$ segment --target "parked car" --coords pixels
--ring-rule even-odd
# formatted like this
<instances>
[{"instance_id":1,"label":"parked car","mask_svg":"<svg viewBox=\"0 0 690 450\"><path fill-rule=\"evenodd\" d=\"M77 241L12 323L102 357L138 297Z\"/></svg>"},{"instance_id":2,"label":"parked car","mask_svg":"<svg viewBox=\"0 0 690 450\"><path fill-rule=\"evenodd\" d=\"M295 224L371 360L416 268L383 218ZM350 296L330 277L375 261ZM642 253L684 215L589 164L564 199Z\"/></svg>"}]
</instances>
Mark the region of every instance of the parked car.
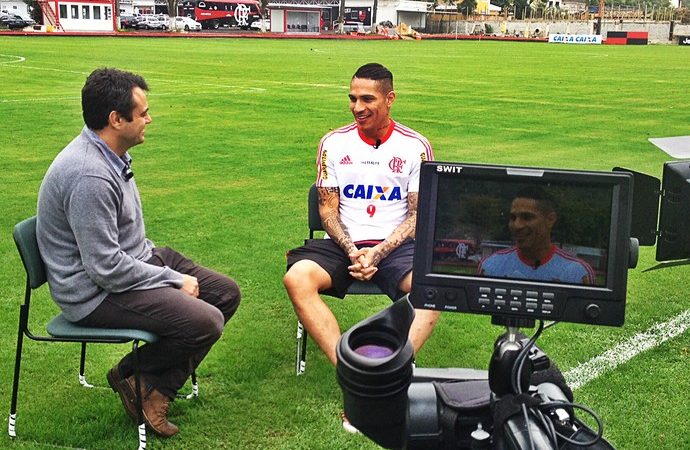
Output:
<instances>
[{"instance_id":1,"label":"parked car","mask_svg":"<svg viewBox=\"0 0 690 450\"><path fill-rule=\"evenodd\" d=\"M250 24L250 29L261 30L262 26L262 21L263 23L265 32L270 30L270 19L265 18L267 19L262 19L256 20Z\"/></svg>"},{"instance_id":2,"label":"parked car","mask_svg":"<svg viewBox=\"0 0 690 450\"><path fill-rule=\"evenodd\" d=\"M31 18L26 18L20 17L25 23L25 26L32 26L36 25L36 21ZM18 17L20 16L16 16Z\"/></svg>"},{"instance_id":3,"label":"parked car","mask_svg":"<svg viewBox=\"0 0 690 450\"><path fill-rule=\"evenodd\" d=\"M174 30L195 31L201 31L202 27L201 23L198 22L190 17L176 16L174 22Z\"/></svg>"},{"instance_id":4,"label":"parked car","mask_svg":"<svg viewBox=\"0 0 690 450\"><path fill-rule=\"evenodd\" d=\"M0 16L0 25L1 25L10 29L19 29L24 28L28 26L32 26L36 23L31 19L24 19L20 16L15 14L5 14Z\"/></svg>"},{"instance_id":5,"label":"parked car","mask_svg":"<svg viewBox=\"0 0 690 450\"><path fill-rule=\"evenodd\" d=\"M153 29L168 30L168 24L162 21L154 16L145 16L138 21L135 27L138 29L145 29L149 30Z\"/></svg>"},{"instance_id":6,"label":"parked car","mask_svg":"<svg viewBox=\"0 0 690 450\"><path fill-rule=\"evenodd\" d=\"M138 18L134 16L128 15L121 15L120 18L120 25L122 29L132 29L136 28L136 24L138 23Z\"/></svg>"}]
</instances>

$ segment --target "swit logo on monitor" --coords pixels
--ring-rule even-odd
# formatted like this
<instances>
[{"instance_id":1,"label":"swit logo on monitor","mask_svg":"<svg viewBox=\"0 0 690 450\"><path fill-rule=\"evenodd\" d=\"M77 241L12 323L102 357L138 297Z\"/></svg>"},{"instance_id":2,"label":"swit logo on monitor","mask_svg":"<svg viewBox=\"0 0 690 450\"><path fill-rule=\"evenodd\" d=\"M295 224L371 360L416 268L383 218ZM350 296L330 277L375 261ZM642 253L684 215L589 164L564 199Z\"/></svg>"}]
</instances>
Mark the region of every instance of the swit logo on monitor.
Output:
<instances>
[{"instance_id":1,"label":"swit logo on monitor","mask_svg":"<svg viewBox=\"0 0 690 450\"><path fill-rule=\"evenodd\" d=\"M455 174L461 173L462 169L462 167L460 166L446 165L438 165L436 168L436 172L443 173L457 173Z\"/></svg>"}]
</instances>

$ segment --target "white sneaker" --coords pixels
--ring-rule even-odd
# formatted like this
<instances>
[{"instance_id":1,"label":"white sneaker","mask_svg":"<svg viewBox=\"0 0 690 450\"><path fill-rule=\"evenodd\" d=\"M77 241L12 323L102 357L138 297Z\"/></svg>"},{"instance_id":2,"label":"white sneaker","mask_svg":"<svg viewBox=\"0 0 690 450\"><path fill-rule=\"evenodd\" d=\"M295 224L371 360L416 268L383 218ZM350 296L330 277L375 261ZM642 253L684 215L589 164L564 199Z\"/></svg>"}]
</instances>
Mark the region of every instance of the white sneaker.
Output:
<instances>
[{"instance_id":1,"label":"white sneaker","mask_svg":"<svg viewBox=\"0 0 690 450\"><path fill-rule=\"evenodd\" d=\"M360 433L360 432L357 428L352 425L346 416L344 411L341 412L341 417L342 425L344 430L349 433L356 434Z\"/></svg>"}]
</instances>

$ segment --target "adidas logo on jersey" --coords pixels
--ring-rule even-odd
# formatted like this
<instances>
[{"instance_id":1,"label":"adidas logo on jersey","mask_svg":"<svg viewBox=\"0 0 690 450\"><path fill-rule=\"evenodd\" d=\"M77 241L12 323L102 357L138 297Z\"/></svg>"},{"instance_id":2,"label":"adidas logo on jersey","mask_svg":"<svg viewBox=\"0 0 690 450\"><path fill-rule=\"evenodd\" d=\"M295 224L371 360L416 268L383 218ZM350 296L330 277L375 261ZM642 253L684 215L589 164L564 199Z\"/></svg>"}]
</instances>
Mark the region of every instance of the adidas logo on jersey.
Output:
<instances>
[{"instance_id":1,"label":"adidas logo on jersey","mask_svg":"<svg viewBox=\"0 0 690 450\"><path fill-rule=\"evenodd\" d=\"M349 156L350 155L346 155L345 157L341 159L339 164L342 165L349 165L353 164Z\"/></svg>"}]
</instances>

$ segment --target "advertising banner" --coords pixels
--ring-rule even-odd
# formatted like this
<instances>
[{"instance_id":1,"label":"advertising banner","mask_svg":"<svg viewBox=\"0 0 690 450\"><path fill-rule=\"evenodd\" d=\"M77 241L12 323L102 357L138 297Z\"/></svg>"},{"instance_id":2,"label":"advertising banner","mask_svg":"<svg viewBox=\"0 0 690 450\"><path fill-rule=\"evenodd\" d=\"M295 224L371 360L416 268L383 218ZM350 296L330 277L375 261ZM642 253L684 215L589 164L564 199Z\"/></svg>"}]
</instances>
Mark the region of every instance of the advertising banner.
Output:
<instances>
[{"instance_id":1,"label":"advertising banner","mask_svg":"<svg viewBox=\"0 0 690 450\"><path fill-rule=\"evenodd\" d=\"M678 40L679 45L686 45L690 46L690 36L680 36L679 35Z\"/></svg>"},{"instance_id":2,"label":"advertising banner","mask_svg":"<svg viewBox=\"0 0 690 450\"><path fill-rule=\"evenodd\" d=\"M554 34L549 34L549 43L555 43L578 44L602 44L602 35L576 35Z\"/></svg>"}]
</instances>

